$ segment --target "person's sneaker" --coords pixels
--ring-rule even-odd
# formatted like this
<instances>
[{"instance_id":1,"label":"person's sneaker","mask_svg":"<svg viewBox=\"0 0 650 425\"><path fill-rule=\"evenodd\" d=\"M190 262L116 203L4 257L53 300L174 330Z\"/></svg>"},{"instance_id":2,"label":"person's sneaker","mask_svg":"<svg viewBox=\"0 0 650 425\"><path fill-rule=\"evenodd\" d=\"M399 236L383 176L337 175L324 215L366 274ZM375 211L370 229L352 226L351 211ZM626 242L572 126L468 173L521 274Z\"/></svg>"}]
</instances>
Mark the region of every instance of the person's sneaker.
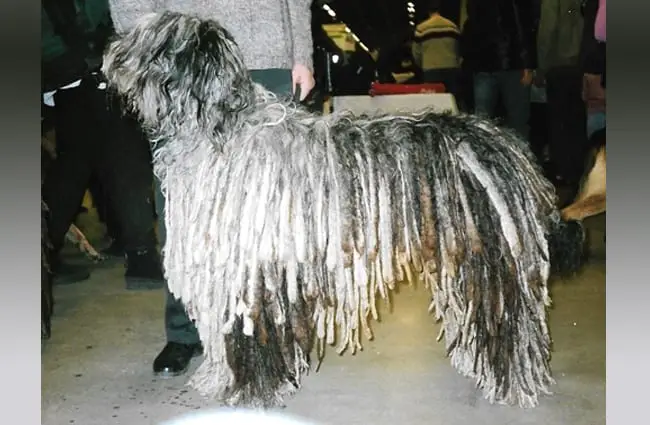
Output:
<instances>
[{"instance_id":1,"label":"person's sneaker","mask_svg":"<svg viewBox=\"0 0 650 425\"><path fill-rule=\"evenodd\" d=\"M184 374L188 369L191 359L202 354L202 346L200 343L190 344L185 344L174 342L168 342L163 349L155 359L153 363L153 371L155 375L163 377L172 377Z\"/></svg>"},{"instance_id":2,"label":"person's sneaker","mask_svg":"<svg viewBox=\"0 0 650 425\"><path fill-rule=\"evenodd\" d=\"M90 271L85 267L79 265L75 265L59 262L54 266L52 267L53 277L53 285L63 285L76 283L90 279Z\"/></svg>"},{"instance_id":3,"label":"person's sneaker","mask_svg":"<svg viewBox=\"0 0 650 425\"><path fill-rule=\"evenodd\" d=\"M159 253L153 248L148 250L132 251L126 251L126 262L127 266L125 274L126 288L129 290L145 290L162 289L166 285L162 269L161 261Z\"/></svg>"}]
</instances>

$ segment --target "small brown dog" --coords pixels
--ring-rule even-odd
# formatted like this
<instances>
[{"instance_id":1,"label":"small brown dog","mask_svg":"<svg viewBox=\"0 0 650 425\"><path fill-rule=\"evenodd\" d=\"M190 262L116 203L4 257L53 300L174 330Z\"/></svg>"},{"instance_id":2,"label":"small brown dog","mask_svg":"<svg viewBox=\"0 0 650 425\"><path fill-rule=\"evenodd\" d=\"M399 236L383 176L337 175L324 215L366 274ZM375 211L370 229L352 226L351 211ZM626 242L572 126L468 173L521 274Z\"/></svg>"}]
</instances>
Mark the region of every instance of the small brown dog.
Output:
<instances>
[{"instance_id":1,"label":"small brown dog","mask_svg":"<svg viewBox=\"0 0 650 425\"><path fill-rule=\"evenodd\" d=\"M591 138L594 146L590 149L585 169L584 175L580 183L578 194L572 203L566 207L561 211L562 215L565 220L583 220L589 217L606 212L606 131L603 129L596 132Z\"/></svg>"}]
</instances>

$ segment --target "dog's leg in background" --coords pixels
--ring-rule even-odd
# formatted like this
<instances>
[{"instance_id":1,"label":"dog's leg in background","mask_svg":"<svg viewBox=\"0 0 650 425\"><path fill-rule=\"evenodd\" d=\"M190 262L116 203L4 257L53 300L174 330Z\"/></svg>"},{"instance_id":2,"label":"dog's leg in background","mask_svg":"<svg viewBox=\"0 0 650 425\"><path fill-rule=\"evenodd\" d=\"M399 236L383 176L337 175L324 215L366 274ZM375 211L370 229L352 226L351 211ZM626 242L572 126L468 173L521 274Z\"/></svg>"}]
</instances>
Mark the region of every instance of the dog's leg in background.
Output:
<instances>
[{"instance_id":1,"label":"dog's leg in background","mask_svg":"<svg viewBox=\"0 0 650 425\"><path fill-rule=\"evenodd\" d=\"M82 231L73 223L66 234L66 239L68 240L78 247L82 253L83 253L91 260L95 262L100 262L106 259L106 257L98 252L88 240Z\"/></svg>"},{"instance_id":2,"label":"dog's leg in background","mask_svg":"<svg viewBox=\"0 0 650 425\"><path fill-rule=\"evenodd\" d=\"M606 211L606 147L602 146L596 151L595 160L592 167L588 171L584 180L581 185L579 192L574 202L569 205L562 210L562 215L565 220L583 220L586 218L600 214Z\"/></svg>"}]
</instances>

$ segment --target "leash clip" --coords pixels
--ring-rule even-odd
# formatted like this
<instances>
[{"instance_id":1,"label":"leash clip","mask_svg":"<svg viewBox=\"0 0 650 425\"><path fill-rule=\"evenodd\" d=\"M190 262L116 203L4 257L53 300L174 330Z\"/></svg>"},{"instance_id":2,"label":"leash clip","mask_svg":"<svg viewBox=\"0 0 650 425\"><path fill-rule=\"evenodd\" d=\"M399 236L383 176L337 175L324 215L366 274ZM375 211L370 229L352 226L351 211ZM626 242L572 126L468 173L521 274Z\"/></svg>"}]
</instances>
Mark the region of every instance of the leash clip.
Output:
<instances>
[{"instance_id":1,"label":"leash clip","mask_svg":"<svg viewBox=\"0 0 650 425\"><path fill-rule=\"evenodd\" d=\"M292 101L296 103L301 103L301 86L298 84L297 83L296 88L293 94Z\"/></svg>"}]
</instances>

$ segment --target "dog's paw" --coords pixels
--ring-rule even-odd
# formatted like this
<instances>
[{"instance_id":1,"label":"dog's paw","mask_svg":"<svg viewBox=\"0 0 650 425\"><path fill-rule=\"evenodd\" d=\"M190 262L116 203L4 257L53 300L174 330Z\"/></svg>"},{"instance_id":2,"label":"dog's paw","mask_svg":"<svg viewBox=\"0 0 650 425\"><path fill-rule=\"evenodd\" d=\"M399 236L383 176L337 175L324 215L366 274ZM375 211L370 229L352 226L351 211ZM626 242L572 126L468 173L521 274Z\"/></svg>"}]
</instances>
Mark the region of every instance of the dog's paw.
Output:
<instances>
[{"instance_id":1,"label":"dog's paw","mask_svg":"<svg viewBox=\"0 0 650 425\"><path fill-rule=\"evenodd\" d=\"M108 258L109 257L104 255L97 253L99 254L86 254L87 258L94 263L97 264L101 263L107 260Z\"/></svg>"}]
</instances>

